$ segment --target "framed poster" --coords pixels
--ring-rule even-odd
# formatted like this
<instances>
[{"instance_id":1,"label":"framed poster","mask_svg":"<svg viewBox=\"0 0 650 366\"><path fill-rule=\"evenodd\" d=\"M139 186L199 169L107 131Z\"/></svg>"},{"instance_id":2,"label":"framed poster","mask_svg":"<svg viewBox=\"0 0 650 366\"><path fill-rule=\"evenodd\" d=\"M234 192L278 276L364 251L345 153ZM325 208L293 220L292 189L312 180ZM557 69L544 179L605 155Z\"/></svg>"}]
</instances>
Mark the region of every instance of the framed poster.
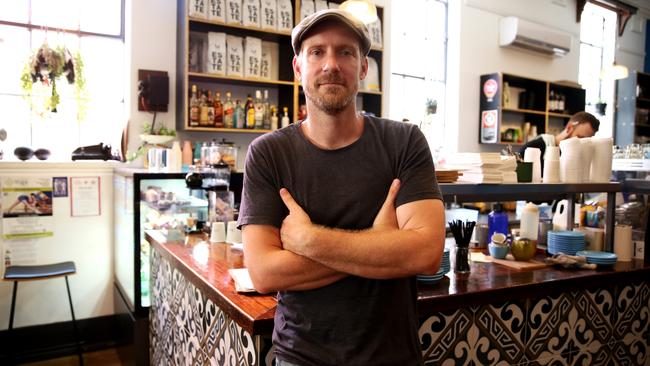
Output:
<instances>
[{"instance_id":1,"label":"framed poster","mask_svg":"<svg viewBox=\"0 0 650 366\"><path fill-rule=\"evenodd\" d=\"M67 177L53 177L52 180L53 180L52 184L53 188L53 197L67 197L68 195L68 181Z\"/></svg>"},{"instance_id":2,"label":"framed poster","mask_svg":"<svg viewBox=\"0 0 650 366\"><path fill-rule=\"evenodd\" d=\"M70 177L70 186L71 216L75 217L88 216L98 216L101 214L100 177Z\"/></svg>"}]
</instances>

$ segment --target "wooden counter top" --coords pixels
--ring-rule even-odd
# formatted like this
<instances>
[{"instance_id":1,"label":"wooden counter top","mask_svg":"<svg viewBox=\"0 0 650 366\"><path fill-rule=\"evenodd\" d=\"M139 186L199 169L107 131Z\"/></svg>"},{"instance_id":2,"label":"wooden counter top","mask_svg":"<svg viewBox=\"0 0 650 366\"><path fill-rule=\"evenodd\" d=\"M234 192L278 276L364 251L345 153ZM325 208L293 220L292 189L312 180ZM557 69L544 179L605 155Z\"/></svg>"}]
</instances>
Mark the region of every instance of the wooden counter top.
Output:
<instances>
[{"instance_id":1,"label":"wooden counter top","mask_svg":"<svg viewBox=\"0 0 650 366\"><path fill-rule=\"evenodd\" d=\"M650 264L645 264L639 259L631 262L618 262L613 268L590 270L573 270L555 267L533 270L516 270L494 263L482 263L472 262L470 274L457 274L450 272L438 283L431 285L418 283L418 309L421 317L433 312L488 303L495 303L519 298L538 297L549 294L570 291L574 289L605 287L624 282L650 281ZM228 244L206 244L201 236L188 237L185 242L164 243L164 238L158 231L145 231L145 237L161 255L167 259L220 308L252 335L272 333L276 296L253 294L240 294L235 291L234 284L227 271L230 268L242 267L241 253L233 252ZM541 254L538 259L544 260Z\"/></svg>"},{"instance_id":2,"label":"wooden counter top","mask_svg":"<svg viewBox=\"0 0 650 366\"><path fill-rule=\"evenodd\" d=\"M146 240L167 260L206 295L213 302L238 324L252 335L263 334L271 334L273 327L273 318L277 302L275 296L255 294L240 294L235 291L234 283L228 273L228 269L243 267L243 254L238 250L231 249L230 245L223 243L208 243L202 240L208 237L198 236L187 236L185 242L173 242L165 243L165 237L158 231L148 229L145 233Z\"/></svg>"}]
</instances>

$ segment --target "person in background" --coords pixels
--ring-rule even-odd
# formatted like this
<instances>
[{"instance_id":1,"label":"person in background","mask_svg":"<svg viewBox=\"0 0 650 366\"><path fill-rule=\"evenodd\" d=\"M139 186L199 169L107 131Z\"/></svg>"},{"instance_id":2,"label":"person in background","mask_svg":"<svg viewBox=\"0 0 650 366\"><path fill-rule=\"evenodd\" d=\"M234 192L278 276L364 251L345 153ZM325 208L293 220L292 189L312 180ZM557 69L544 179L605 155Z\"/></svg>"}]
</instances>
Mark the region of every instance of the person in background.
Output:
<instances>
[{"instance_id":1,"label":"person in background","mask_svg":"<svg viewBox=\"0 0 650 366\"><path fill-rule=\"evenodd\" d=\"M539 148L541 152L542 164L547 146L559 146L560 141L573 137L581 138L594 136L599 129L600 121L594 116L587 112L578 112L570 118L563 131L556 135L544 134L539 135L538 137L526 143L519 151L521 157L523 158L525 150L530 147Z\"/></svg>"},{"instance_id":2,"label":"person in background","mask_svg":"<svg viewBox=\"0 0 650 366\"><path fill-rule=\"evenodd\" d=\"M356 99L359 82L365 77L368 67L367 56L371 43L367 28L345 11L331 9L318 12L302 20L292 31L293 71L303 86L308 113L306 119L257 138L249 147L245 167L243 191L238 224L242 228L245 263L255 287L261 293L278 292L273 337L277 365L420 365L422 361L416 311L417 290L414 275L422 273L435 274L440 266L445 234L444 208L436 181L433 161L424 135L414 125L363 115L357 112Z\"/></svg>"}]
</instances>

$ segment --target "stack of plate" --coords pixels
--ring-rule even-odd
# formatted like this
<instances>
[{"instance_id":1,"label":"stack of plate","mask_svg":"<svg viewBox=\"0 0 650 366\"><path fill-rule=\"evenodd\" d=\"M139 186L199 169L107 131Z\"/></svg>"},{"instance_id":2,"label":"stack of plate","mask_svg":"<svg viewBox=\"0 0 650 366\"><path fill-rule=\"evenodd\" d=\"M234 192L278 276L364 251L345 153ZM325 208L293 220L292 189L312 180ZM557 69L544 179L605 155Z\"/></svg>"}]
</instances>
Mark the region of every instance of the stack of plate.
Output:
<instances>
[{"instance_id":1,"label":"stack of plate","mask_svg":"<svg viewBox=\"0 0 650 366\"><path fill-rule=\"evenodd\" d=\"M547 234L547 251L551 254L563 253L569 255L576 255L576 252L581 251L585 249L585 237L584 233L575 231L549 231Z\"/></svg>"},{"instance_id":2,"label":"stack of plate","mask_svg":"<svg viewBox=\"0 0 650 366\"><path fill-rule=\"evenodd\" d=\"M439 281L443 278L446 273L450 271L449 249L445 248L443 254L441 263L439 271L433 275L417 275L416 277L417 281L424 283L429 283L427 284L435 283Z\"/></svg>"},{"instance_id":3,"label":"stack of plate","mask_svg":"<svg viewBox=\"0 0 650 366\"><path fill-rule=\"evenodd\" d=\"M599 266L613 266L617 261L617 255L613 253L598 251L585 250L581 251L577 251L576 255L586 257L588 263L596 264Z\"/></svg>"}]
</instances>

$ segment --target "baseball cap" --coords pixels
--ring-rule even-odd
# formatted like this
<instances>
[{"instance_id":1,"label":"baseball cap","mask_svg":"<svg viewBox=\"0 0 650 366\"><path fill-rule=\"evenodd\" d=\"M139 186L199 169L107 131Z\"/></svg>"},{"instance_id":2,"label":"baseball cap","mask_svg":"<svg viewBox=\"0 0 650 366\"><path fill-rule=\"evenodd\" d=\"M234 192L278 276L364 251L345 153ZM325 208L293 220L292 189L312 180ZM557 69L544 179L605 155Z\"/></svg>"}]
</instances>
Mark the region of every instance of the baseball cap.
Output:
<instances>
[{"instance_id":1,"label":"baseball cap","mask_svg":"<svg viewBox=\"0 0 650 366\"><path fill-rule=\"evenodd\" d=\"M338 9L326 9L317 12L305 18L292 30L291 39L293 49L295 54L298 54L304 37L313 27L327 20L335 21L346 26L358 36L360 43L360 50L364 56L368 54L371 46L371 39L367 28L364 23L355 18L353 15L346 11Z\"/></svg>"}]
</instances>

